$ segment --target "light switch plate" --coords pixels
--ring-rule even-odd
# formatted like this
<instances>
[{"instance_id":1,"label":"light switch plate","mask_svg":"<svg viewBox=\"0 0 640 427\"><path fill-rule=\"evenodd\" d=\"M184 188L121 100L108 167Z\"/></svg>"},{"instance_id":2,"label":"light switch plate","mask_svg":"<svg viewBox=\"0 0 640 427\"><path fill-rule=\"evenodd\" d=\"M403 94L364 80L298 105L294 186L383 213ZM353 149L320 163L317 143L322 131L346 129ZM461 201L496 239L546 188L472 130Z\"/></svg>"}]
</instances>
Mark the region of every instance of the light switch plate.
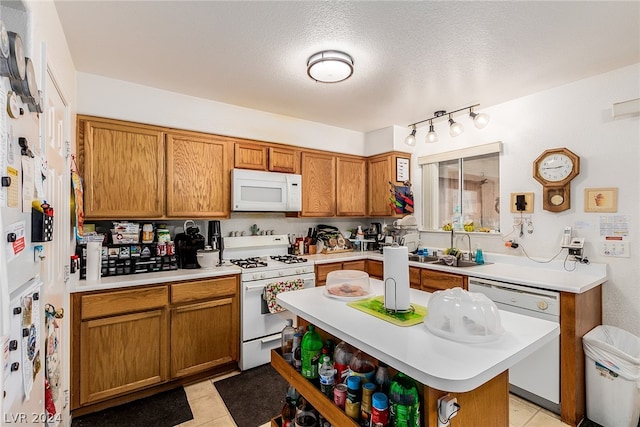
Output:
<instances>
[{"instance_id":1,"label":"light switch plate","mask_svg":"<svg viewBox=\"0 0 640 427\"><path fill-rule=\"evenodd\" d=\"M510 193L510 213L533 213L534 211L534 204L533 206L534 198L534 192L519 192L515 193ZM516 208L516 201L518 195L525 195L525 203L526 203L524 211L518 211Z\"/></svg>"}]
</instances>

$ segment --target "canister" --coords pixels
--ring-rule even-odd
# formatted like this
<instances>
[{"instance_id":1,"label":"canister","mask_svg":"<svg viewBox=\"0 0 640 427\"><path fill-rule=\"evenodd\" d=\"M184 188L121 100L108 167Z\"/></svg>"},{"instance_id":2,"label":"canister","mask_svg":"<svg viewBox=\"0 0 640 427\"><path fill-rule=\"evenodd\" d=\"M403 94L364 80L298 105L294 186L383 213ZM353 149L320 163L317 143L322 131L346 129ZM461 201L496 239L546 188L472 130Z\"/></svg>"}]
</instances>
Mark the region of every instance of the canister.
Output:
<instances>
[{"instance_id":1,"label":"canister","mask_svg":"<svg viewBox=\"0 0 640 427\"><path fill-rule=\"evenodd\" d=\"M154 238L153 233L153 225L148 223L149 224L144 224L142 230L142 243L152 243Z\"/></svg>"}]
</instances>

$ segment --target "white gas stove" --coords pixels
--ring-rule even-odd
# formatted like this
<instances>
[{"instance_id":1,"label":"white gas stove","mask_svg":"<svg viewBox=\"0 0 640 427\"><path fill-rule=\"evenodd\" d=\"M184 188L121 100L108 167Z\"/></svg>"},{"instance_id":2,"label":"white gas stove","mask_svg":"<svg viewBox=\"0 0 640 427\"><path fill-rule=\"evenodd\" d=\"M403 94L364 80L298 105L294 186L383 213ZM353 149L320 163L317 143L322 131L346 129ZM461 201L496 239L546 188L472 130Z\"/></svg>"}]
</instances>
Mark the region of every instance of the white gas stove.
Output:
<instances>
[{"instance_id":1,"label":"white gas stove","mask_svg":"<svg viewBox=\"0 0 640 427\"><path fill-rule=\"evenodd\" d=\"M281 282L290 282L303 283L305 288L315 287L314 263L303 257L288 255L289 240L287 235L262 235L258 236L224 237L224 249L225 259L241 268L241 335L240 370L246 370L269 362L271 349L279 347L281 334L288 318L296 319L287 311L270 313L265 296L266 286Z\"/></svg>"}]
</instances>

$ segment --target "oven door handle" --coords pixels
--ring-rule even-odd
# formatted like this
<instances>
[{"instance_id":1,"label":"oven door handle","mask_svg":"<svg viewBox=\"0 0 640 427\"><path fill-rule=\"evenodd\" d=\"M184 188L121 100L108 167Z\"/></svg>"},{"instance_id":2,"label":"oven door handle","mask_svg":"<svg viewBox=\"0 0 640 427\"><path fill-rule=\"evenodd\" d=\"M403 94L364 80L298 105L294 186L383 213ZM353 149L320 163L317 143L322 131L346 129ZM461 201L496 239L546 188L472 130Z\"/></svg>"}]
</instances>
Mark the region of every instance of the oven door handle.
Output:
<instances>
[{"instance_id":1,"label":"oven door handle","mask_svg":"<svg viewBox=\"0 0 640 427\"><path fill-rule=\"evenodd\" d=\"M267 285L261 284L257 284L259 285L253 284L246 284L245 286L245 290L248 291L263 290L266 286Z\"/></svg>"},{"instance_id":2,"label":"oven door handle","mask_svg":"<svg viewBox=\"0 0 640 427\"><path fill-rule=\"evenodd\" d=\"M270 336L262 338L261 341L262 344L267 344L274 341L282 339L281 338L281 334L275 334Z\"/></svg>"}]
</instances>

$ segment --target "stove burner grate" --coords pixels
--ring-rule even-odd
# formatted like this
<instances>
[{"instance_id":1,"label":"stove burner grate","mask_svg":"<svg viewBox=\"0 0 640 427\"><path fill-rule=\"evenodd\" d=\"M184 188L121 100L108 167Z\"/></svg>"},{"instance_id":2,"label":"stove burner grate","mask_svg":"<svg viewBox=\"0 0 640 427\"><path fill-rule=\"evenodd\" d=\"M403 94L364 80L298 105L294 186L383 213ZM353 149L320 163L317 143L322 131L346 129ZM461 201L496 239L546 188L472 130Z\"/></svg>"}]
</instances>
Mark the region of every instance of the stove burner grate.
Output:
<instances>
[{"instance_id":1,"label":"stove burner grate","mask_svg":"<svg viewBox=\"0 0 640 427\"><path fill-rule=\"evenodd\" d=\"M238 266L242 268L251 268L266 267L267 263L263 261L258 258L254 257L255 258L237 259L232 259L229 261L233 264Z\"/></svg>"},{"instance_id":2,"label":"stove burner grate","mask_svg":"<svg viewBox=\"0 0 640 427\"><path fill-rule=\"evenodd\" d=\"M307 259L298 257L291 255L282 255L280 256L271 256L271 259L287 264L303 263L307 262Z\"/></svg>"}]
</instances>

